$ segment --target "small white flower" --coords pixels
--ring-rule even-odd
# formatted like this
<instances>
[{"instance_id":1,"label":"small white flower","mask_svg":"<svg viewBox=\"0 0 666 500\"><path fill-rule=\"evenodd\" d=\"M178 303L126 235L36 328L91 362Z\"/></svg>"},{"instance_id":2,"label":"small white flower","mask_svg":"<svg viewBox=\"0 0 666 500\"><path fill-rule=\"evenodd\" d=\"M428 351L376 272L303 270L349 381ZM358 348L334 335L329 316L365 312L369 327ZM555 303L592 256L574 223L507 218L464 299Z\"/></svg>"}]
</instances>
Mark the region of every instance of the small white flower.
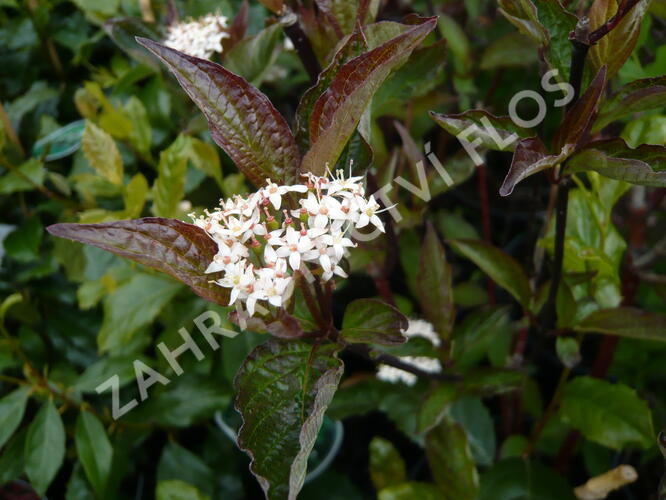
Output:
<instances>
[{"instance_id":1,"label":"small white flower","mask_svg":"<svg viewBox=\"0 0 666 500\"><path fill-rule=\"evenodd\" d=\"M357 201L360 214L355 227L358 228L362 228L366 226L370 223L377 227L380 231L384 232L384 226L377 214L382 212L379 205L375 200L372 194L368 200L360 198Z\"/></svg>"},{"instance_id":2,"label":"small white flower","mask_svg":"<svg viewBox=\"0 0 666 500\"><path fill-rule=\"evenodd\" d=\"M377 378L383 381L394 383L401 382L411 386L415 384L417 380L417 376L411 373L392 366L381 364L377 373ZM400 360L424 371L430 373L437 373L441 372L441 364L437 358L404 356Z\"/></svg>"},{"instance_id":3,"label":"small white flower","mask_svg":"<svg viewBox=\"0 0 666 500\"><path fill-rule=\"evenodd\" d=\"M232 242L230 245L225 242L220 243L222 244L218 244L218 252L205 272L208 273L218 272L223 270L231 264L236 264L241 258L247 258L248 254L248 248L238 242Z\"/></svg>"},{"instance_id":4,"label":"small white flower","mask_svg":"<svg viewBox=\"0 0 666 500\"><path fill-rule=\"evenodd\" d=\"M262 190L262 192L266 198L268 198L270 202L276 210L279 210L281 206L282 196L289 192L297 192L304 193L308 191L307 186L303 185L283 186L279 186L267 179L267 187Z\"/></svg>"},{"instance_id":5,"label":"small white flower","mask_svg":"<svg viewBox=\"0 0 666 500\"><path fill-rule=\"evenodd\" d=\"M194 57L209 59L213 53L222 53L223 49L222 44L222 39L230 37L226 31L228 18L214 14L209 14L202 17L175 24L169 27L167 36L163 43L167 46Z\"/></svg>"},{"instance_id":6,"label":"small white flower","mask_svg":"<svg viewBox=\"0 0 666 500\"><path fill-rule=\"evenodd\" d=\"M314 247L314 243L312 241L307 235L303 235L298 231L291 227L289 227L284 238L284 244L277 249L276 252L277 256L283 258L288 258L290 267L295 271L300 270L301 260L301 255L309 251Z\"/></svg>"},{"instance_id":7,"label":"small white flower","mask_svg":"<svg viewBox=\"0 0 666 500\"><path fill-rule=\"evenodd\" d=\"M347 216L342 209L342 204L338 200L331 196L326 196L316 197L313 193L309 193L307 199L302 202L302 205L314 220L308 224L312 227L323 228L329 223L329 220L345 220Z\"/></svg>"},{"instance_id":8,"label":"small white flower","mask_svg":"<svg viewBox=\"0 0 666 500\"><path fill-rule=\"evenodd\" d=\"M233 304L239 296L246 297L250 290L251 290L256 279L253 272L253 265L248 265L245 261L241 261L226 268L226 275L217 282L223 287L232 288L230 295L230 301L229 305Z\"/></svg>"},{"instance_id":9,"label":"small white flower","mask_svg":"<svg viewBox=\"0 0 666 500\"><path fill-rule=\"evenodd\" d=\"M435 347L439 347L441 343L441 339L435 331L433 325L427 321L419 319L410 319L408 321L408 328L403 332L408 338L421 337L428 339Z\"/></svg>"}]
</instances>

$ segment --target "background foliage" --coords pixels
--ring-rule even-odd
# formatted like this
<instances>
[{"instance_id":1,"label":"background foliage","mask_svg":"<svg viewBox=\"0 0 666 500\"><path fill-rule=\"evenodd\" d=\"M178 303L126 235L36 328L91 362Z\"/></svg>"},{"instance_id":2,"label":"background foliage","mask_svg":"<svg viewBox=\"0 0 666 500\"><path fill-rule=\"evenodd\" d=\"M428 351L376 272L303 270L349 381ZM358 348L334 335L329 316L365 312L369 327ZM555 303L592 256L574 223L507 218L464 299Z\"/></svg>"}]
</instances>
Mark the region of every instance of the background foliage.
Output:
<instances>
[{"instance_id":1,"label":"background foliage","mask_svg":"<svg viewBox=\"0 0 666 500\"><path fill-rule=\"evenodd\" d=\"M430 167L427 202L396 186L391 194L403 218L389 224L387 235L361 247L350 256L351 278L340 283L333 300L335 323L352 339L360 304L354 299L379 297L410 317L427 317L443 341L441 350L420 338L383 351L393 354L439 356L451 380L420 379L413 387L376 380L374 364L350 349L340 353L346 370L326 416L344 422L345 440L331 467L306 485L298 498L436 498L465 499L573 498L573 487L620 464L633 464L640 479L612 498L656 498L663 466L655 431L664 427L665 284L664 154L638 146L666 144L664 1L640 2L639 11L591 49L583 79L582 108L560 128L564 111L553 104L560 94L543 91L540 76L553 67L568 81L572 47L567 35L592 2L540 0L499 1L371 2L368 19L399 21L409 14L439 15L437 26L401 67L396 60L348 144L335 136L305 155L305 164L316 170L327 161L354 158L358 169L369 167L369 192L399 175L419 186L416 164L434 151L454 181L451 187ZM194 330L193 319L208 308L226 317L227 309L204 301L179 282L104 251L48 235L43 228L57 222L98 223L149 216L183 219L191 210L214 206L221 197L246 192L264 176L245 167L246 178L213 141L204 117L157 60L133 41L135 34L159 41L176 12L183 18L217 10L230 18L232 36L219 62L264 92L288 121L303 152L307 151L314 101L339 73L335 61L311 92L312 78L271 11L280 2L190 1L177 2L0 0L0 119L0 233L3 239L0 279L0 484L14 493L24 479L48 498L261 498L247 458L214 422L216 411L233 423L234 377L253 347L255 358L277 346L266 334L244 332L198 361L189 353L181 359L185 373L177 377L155 347L162 341L172 350L182 344L178 329ZM552 169L523 180L507 198L506 171L524 177L527 153L548 159L575 142L567 167L571 174L562 277L554 302L548 299L556 236ZM296 10L319 65L325 69L340 40L353 31L359 2L325 1ZM499 151L483 149L484 166L476 168L454 135L481 118L483 108L499 130L541 138ZM137 358L173 380L151 388L150 397L117 422L110 417L111 395L97 395L95 388L114 373L120 377L122 402L138 396L132 364ZM545 121L532 131L506 129L507 104L516 92L527 89L541 93L549 105ZM332 349L319 354L316 375L325 381L341 366ZM614 14L615 2L597 0L589 13L594 30ZM534 329L545 303L556 307L553 328ZM304 356L303 343L295 343L278 370L285 370ZM256 366L249 362L242 367L237 385L256 383ZM386 34L366 27L366 42L375 47ZM261 434L252 445L256 449L273 444ZM361 105L351 98L338 117ZM621 136L625 143L587 143ZM520 116L537 113L526 101ZM283 463L265 473L281 476Z\"/></svg>"}]
</instances>

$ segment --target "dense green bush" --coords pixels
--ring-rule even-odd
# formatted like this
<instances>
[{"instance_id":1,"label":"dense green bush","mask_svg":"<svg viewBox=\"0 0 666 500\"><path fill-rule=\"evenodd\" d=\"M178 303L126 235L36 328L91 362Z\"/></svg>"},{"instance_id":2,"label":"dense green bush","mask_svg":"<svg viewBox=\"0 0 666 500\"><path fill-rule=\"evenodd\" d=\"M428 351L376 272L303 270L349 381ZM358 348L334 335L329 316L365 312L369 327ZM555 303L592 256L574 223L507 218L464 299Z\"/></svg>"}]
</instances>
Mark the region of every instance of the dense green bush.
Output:
<instances>
[{"instance_id":1,"label":"dense green bush","mask_svg":"<svg viewBox=\"0 0 666 500\"><path fill-rule=\"evenodd\" d=\"M666 183L666 3L662 0L347 1L0 0L0 498L16 498L22 488L50 498L347 498L481 500L600 498L664 498L665 427L666 253L664 198ZM218 268L228 243L237 242L247 261L273 270L273 300L233 281L212 282L231 276L228 260ZM215 236L236 223L212 211L223 199L241 196L258 203L252 236ZM282 243L284 270L267 257L269 244L257 225L299 237L310 227L305 251ZM340 171L358 178L335 195L322 177ZM264 202L279 186L304 186ZM308 196L316 206L298 211L299 198ZM326 254L323 241L315 226L332 234Z\"/></svg>"}]
</instances>

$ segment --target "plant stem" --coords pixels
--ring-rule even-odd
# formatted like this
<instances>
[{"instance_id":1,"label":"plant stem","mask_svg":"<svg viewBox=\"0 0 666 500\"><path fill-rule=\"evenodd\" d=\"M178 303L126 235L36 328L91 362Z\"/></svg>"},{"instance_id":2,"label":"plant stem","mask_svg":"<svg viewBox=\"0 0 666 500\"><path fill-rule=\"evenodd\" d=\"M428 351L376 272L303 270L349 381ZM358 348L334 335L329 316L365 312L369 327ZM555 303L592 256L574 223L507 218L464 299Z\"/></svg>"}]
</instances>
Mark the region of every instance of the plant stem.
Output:
<instances>
[{"instance_id":1,"label":"plant stem","mask_svg":"<svg viewBox=\"0 0 666 500\"><path fill-rule=\"evenodd\" d=\"M566 234L566 223L568 207L569 184L565 176L566 163L561 165L558 177L558 187L556 203L556 211L555 246L552 279L548 297L541 316L542 328L546 331L551 330L555 327L557 320L556 304L557 294L562 277L565 238ZM577 27L575 36L572 40L573 49L570 67L570 77L569 81L574 91L574 96L567 107L567 111L571 110L576 103L580 95L584 68L587 55L590 46L580 40L586 37L586 27L580 23Z\"/></svg>"},{"instance_id":2,"label":"plant stem","mask_svg":"<svg viewBox=\"0 0 666 500\"><path fill-rule=\"evenodd\" d=\"M312 294L308 284L304 277L302 275L299 279L299 284L307 307L313 318L319 327L324 331L326 330L328 325L323 319L322 315Z\"/></svg>"},{"instance_id":3,"label":"plant stem","mask_svg":"<svg viewBox=\"0 0 666 500\"><path fill-rule=\"evenodd\" d=\"M294 17L294 22L288 26L284 26L285 33L292 42L313 84L317 82L321 69L320 65L308 38L300 26L296 14L291 13Z\"/></svg>"},{"instance_id":4,"label":"plant stem","mask_svg":"<svg viewBox=\"0 0 666 500\"><path fill-rule=\"evenodd\" d=\"M481 206L482 226L483 238L486 243L492 244L492 237L490 215L490 209L488 193L487 177L487 173L485 164L482 164L477 167L478 181L478 192ZM488 300L489 304L494 305L496 301L495 298L495 286L493 281L488 277L486 276Z\"/></svg>"},{"instance_id":5,"label":"plant stem","mask_svg":"<svg viewBox=\"0 0 666 500\"><path fill-rule=\"evenodd\" d=\"M462 376L458 374L454 374L434 373L425 371L392 355L375 350L365 344L349 344L347 349L375 363L383 364L391 366L425 379L441 381L458 381L462 380Z\"/></svg>"},{"instance_id":6,"label":"plant stem","mask_svg":"<svg viewBox=\"0 0 666 500\"><path fill-rule=\"evenodd\" d=\"M527 447L523 455L527 457L532 454L541 435L546 425L557 409L566 383L571 372L571 368L564 368L561 374L557 386L544 415L542 417L537 423L528 443Z\"/></svg>"},{"instance_id":7,"label":"plant stem","mask_svg":"<svg viewBox=\"0 0 666 500\"><path fill-rule=\"evenodd\" d=\"M591 45L597 42L616 27L622 20L641 0L626 0L619 6L615 15L600 27L594 31L589 36L589 44Z\"/></svg>"}]
</instances>

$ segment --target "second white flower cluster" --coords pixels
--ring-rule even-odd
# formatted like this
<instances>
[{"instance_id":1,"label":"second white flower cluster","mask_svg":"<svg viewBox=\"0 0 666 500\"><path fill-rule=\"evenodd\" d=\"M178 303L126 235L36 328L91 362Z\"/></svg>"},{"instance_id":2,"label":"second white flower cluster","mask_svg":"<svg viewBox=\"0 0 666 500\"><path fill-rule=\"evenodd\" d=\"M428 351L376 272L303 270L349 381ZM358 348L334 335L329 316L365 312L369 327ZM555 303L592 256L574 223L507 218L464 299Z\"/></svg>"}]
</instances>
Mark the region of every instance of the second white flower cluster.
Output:
<instances>
[{"instance_id":1,"label":"second white flower cluster","mask_svg":"<svg viewBox=\"0 0 666 500\"><path fill-rule=\"evenodd\" d=\"M192 217L195 225L204 229L218 245L218 253L208 267L206 273L223 272L222 278L216 281L218 285L230 289L230 305L236 303L238 309L243 302L249 315L254 315L259 301L279 308L287 304L295 285L295 272L306 272L307 265L325 282L335 275L347 277L340 264L347 248L356 246L348 236L350 231L372 225L383 231L383 224L377 214L382 211L373 196L367 198L360 177L345 177L341 170L327 178L304 173L305 183L296 185L278 185L267 179L267 186L245 198L238 195L222 202L213 212L206 211L206 216Z\"/></svg>"}]
</instances>

